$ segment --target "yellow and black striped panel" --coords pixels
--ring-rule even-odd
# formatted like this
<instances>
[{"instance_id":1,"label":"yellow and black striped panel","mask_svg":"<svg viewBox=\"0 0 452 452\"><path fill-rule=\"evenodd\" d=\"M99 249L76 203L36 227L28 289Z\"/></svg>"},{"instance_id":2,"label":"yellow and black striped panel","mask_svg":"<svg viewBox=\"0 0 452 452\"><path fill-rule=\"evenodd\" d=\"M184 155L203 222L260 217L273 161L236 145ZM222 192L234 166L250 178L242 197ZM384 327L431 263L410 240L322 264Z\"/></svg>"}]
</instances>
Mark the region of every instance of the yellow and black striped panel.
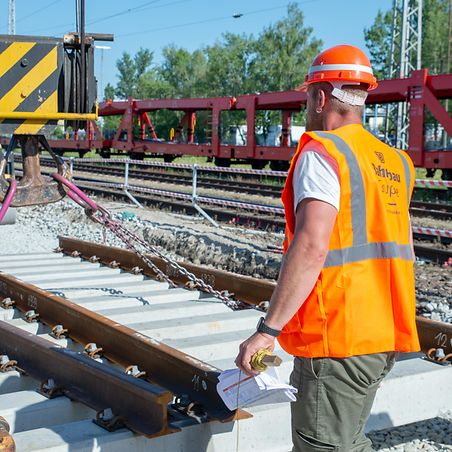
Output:
<instances>
[{"instance_id":1,"label":"yellow and black striped panel","mask_svg":"<svg viewBox=\"0 0 452 452\"><path fill-rule=\"evenodd\" d=\"M9 36L5 39L0 38L0 134L14 133L19 134L28 134L49 133L56 127L56 121L50 121L42 119L6 119L5 114L13 112L30 113L40 113L53 114L58 112L58 90L62 69L63 50L61 41L54 40L34 41L21 40L15 41Z\"/></svg>"}]
</instances>

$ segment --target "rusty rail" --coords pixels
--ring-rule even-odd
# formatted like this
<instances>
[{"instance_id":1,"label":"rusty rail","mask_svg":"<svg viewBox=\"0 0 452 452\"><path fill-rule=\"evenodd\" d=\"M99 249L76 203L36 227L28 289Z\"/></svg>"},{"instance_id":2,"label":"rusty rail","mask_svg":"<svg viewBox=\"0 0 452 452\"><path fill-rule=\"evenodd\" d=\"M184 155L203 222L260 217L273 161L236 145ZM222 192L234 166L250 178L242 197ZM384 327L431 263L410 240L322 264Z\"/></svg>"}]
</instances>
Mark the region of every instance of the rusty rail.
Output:
<instances>
[{"instance_id":1,"label":"rusty rail","mask_svg":"<svg viewBox=\"0 0 452 452\"><path fill-rule=\"evenodd\" d=\"M4 418L0 416L0 452L15 452L16 450L15 443L13 438L9 432L10 430L9 425Z\"/></svg>"},{"instance_id":2,"label":"rusty rail","mask_svg":"<svg viewBox=\"0 0 452 452\"><path fill-rule=\"evenodd\" d=\"M98 362L84 354L72 351L24 331L5 322L0 322L0 353L5 354L16 361L18 366L32 377L42 382L53 381L46 395L60 394L79 401L99 412L109 408L115 418L135 432L149 436L157 436L179 430L168 427L167 409L172 397L170 392L157 386L121 372L113 367Z\"/></svg>"},{"instance_id":3,"label":"rusty rail","mask_svg":"<svg viewBox=\"0 0 452 452\"><path fill-rule=\"evenodd\" d=\"M220 291L225 290L234 293L236 298L242 301L252 304L258 304L264 300L269 300L273 291L275 284L270 281L260 280L250 277L236 274L225 271L208 268L184 262L177 262L182 266ZM70 254L75 251L79 252L86 260L95 255L102 263L107 265L113 261L117 261L124 270L130 270L135 267L139 267L143 269L143 274L151 277L155 276L154 272L146 266L142 260L132 251L121 248L101 245L90 242L64 237L59 237L59 245L63 253ZM161 270L169 273L172 279L177 283L184 284L188 281L186 278L179 275L171 268L167 268L167 264L159 258L153 256L149 256L152 261Z\"/></svg>"},{"instance_id":4,"label":"rusty rail","mask_svg":"<svg viewBox=\"0 0 452 452\"><path fill-rule=\"evenodd\" d=\"M186 263L178 263L197 276L203 278L218 290L228 290L235 293L236 298L251 304L258 304L263 301L270 300L273 291L276 284L274 282L262 280ZM60 237L59 244L63 252L67 254L77 251L87 260L94 255L103 263L108 264L113 261L118 262L123 269L129 270L137 266L143 268L143 274L153 277L153 272L145 266L141 259L131 251L120 248L110 247L75 239ZM445 354L452 353L452 324L448 324L431 320L421 316L417 316L416 320L422 351L426 352L431 348L443 347ZM167 271L166 264L158 258L149 256L154 263L163 271ZM171 275L176 282L183 284L186 280L175 275Z\"/></svg>"},{"instance_id":5,"label":"rusty rail","mask_svg":"<svg viewBox=\"0 0 452 452\"><path fill-rule=\"evenodd\" d=\"M22 281L10 275L0 273L0 294L15 301L15 306L25 312L32 309L38 313L40 320L52 327L61 324L68 332L69 337L82 344L95 343L102 348L105 357L125 368L131 365L136 365L148 375L149 380L179 396L187 396L190 400L200 404L206 412L209 420L227 421L250 417L245 411L240 410L232 412L227 409L216 391L218 369L193 357L151 338L58 296Z\"/></svg>"}]
</instances>

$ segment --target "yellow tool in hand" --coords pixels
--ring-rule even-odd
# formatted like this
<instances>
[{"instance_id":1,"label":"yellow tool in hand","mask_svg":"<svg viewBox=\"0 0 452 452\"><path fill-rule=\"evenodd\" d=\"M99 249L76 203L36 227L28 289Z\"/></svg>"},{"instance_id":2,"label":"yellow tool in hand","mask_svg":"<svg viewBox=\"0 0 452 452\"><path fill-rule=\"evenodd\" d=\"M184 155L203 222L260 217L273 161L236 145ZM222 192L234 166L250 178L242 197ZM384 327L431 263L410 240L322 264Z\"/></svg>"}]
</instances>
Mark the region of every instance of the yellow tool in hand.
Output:
<instances>
[{"instance_id":1,"label":"yellow tool in hand","mask_svg":"<svg viewBox=\"0 0 452 452\"><path fill-rule=\"evenodd\" d=\"M268 367L277 367L282 364L282 359L278 356L273 354L270 350L266 349L259 349L252 357L250 363L252 368L257 371L260 372L266 371Z\"/></svg>"}]
</instances>

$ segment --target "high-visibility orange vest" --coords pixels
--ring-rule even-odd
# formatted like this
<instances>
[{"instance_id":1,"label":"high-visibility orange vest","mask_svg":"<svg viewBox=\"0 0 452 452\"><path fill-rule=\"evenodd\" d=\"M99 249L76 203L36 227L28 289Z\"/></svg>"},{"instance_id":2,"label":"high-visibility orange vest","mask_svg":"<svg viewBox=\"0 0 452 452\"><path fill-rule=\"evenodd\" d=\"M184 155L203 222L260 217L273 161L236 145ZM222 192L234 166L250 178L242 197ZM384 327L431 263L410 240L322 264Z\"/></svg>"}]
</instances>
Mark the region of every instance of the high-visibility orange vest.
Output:
<instances>
[{"instance_id":1,"label":"high-visibility orange vest","mask_svg":"<svg viewBox=\"0 0 452 452\"><path fill-rule=\"evenodd\" d=\"M344 357L390 351L410 352L420 350L415 318L415 293L412 254L410 243L409 204L415 180L413 163L405 152L393 149L380 141L358 124L352 124L327 132L320 131L305 133L300 141L297 152L292 160L282 196L286 218L286 233L284 251L288 249L292 240L295 227L293 176L296 163L306 144L311 140L321 143L327 152L338 164L340 184L340 206L329 244L329 251L323 268L311 293L294 316L284 327L278 339L282 347L291 355L307 357ZM303 269L291 269L302 277Z\"/></svg>"}]
</instances>

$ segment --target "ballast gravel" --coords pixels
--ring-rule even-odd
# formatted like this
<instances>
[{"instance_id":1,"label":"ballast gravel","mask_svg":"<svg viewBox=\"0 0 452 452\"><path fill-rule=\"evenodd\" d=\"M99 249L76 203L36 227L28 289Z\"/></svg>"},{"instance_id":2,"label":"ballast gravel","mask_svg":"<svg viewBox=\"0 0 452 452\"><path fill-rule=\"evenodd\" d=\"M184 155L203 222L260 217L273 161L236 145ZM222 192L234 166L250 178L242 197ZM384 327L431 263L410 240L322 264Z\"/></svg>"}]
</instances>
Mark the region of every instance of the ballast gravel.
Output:
<instances>
[{"instance_id":1,"label":"ballast gravel","mask_svg":"<svg viewBox=\"0 0 452 452\"><path fill-rule=\"evenodd\" d=\"M124 220L128 228L147 240L151 244L160 246L172 258L226 270L259 278L277 279L281 260L280 248L283 234L250 231L231 225L217 229L201 219L159 210L139 209L128 204L102 200L101 204L111 210L117 218ZM69 201L65 200L56 204L18 209L16 224L0 226L0 254L33 253L52 250L57 247L59 235L122 247L122 242L86 217L83 210ZM452 413L448 412L437 418L400 427L371 433L374 449L381 452L408 452L421 451L452 452ZM417 309L418 313L435 320L452 323L452 269L420 261L415 266Z\"/></svg>"}]
</instances>

